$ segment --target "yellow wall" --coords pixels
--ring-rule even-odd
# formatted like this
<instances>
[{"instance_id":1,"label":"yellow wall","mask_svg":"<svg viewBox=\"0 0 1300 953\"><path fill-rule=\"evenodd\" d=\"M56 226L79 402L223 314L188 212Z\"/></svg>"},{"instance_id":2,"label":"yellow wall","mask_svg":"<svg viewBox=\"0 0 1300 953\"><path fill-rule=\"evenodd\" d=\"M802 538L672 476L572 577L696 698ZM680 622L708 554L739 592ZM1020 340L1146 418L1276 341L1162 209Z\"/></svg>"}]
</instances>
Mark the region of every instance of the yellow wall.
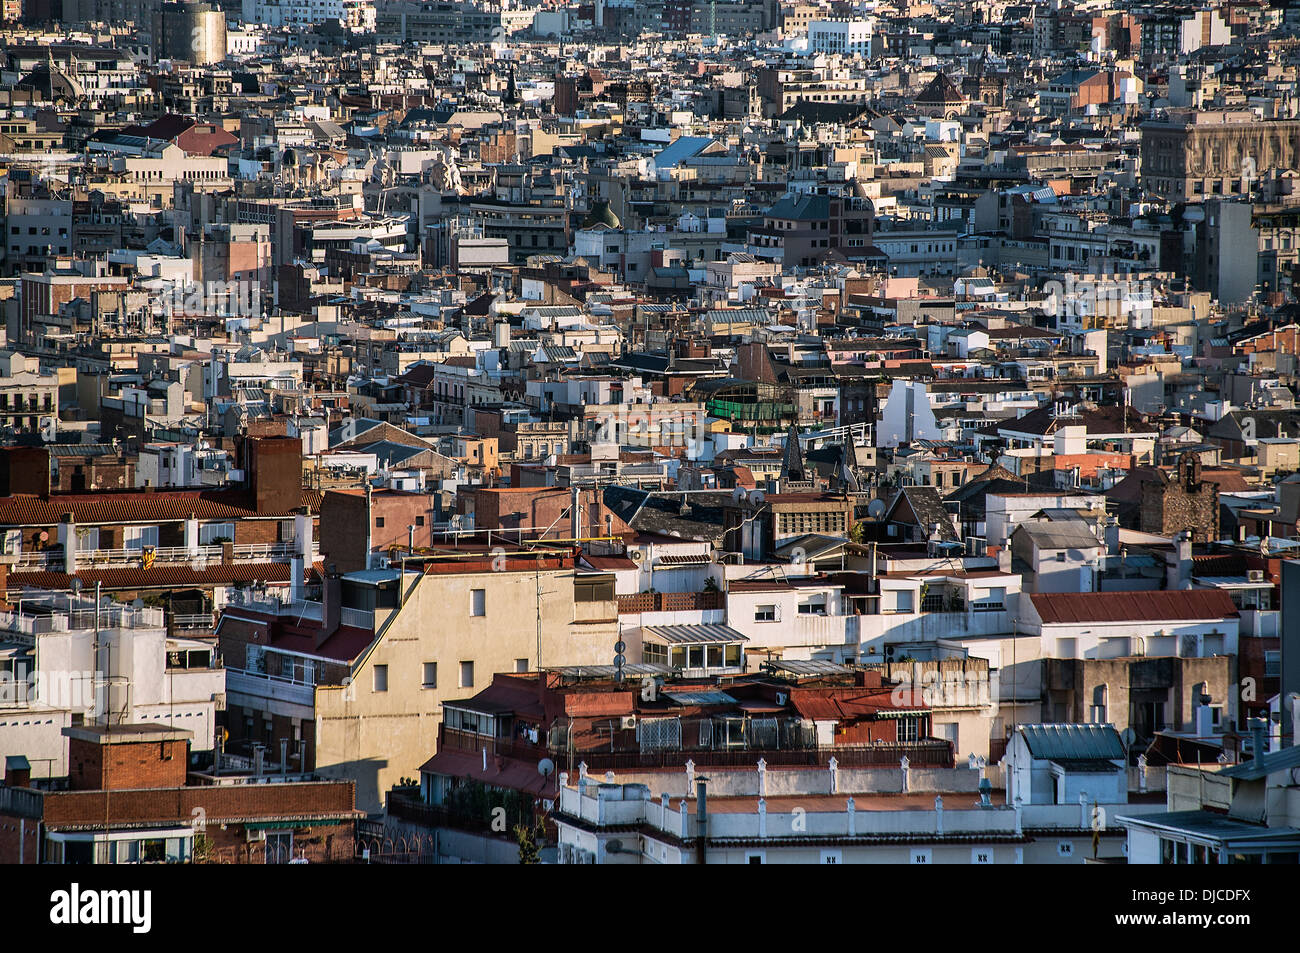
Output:
<instances>
[{"instance_id":1,"label":"yellow wall","mask_svg":"<svg viewBox=\"0 0 1300 953\"><path fill-rule=\"evenodd\" d=\"M617 633L616 603L574 605L572 570L550 570L538 574L520 571L423 575L371 651L357 663L350 686L318 686L316 693L316 768L323 776L355 779L358 808L373 812L380 810L384 794L403 777L418 778L418 768L435 754L442 701L470 698L491 684L493 672L515 672L517 659L527 659L530 671L537 667L538 583L541 590L542 666L612 664ZM485 589L484 616L470 616L471 589ZM459 685L460 661L474 661L474 686L463 688ZM437 688L422 688L424 662L437 662ZM374 691L374 666L388 665L388 691ZM574 622L577 614L609 621Z\"/></svg>"}]
</instances>

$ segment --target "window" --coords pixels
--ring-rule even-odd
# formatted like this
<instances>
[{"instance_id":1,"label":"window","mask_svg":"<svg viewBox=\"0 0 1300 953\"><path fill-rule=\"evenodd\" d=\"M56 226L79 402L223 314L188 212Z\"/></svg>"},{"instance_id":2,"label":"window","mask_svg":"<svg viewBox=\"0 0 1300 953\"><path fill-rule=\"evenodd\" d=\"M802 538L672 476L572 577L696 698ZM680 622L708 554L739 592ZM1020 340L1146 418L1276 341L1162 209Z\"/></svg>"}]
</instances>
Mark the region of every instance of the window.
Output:
<instances>
[{"instance_id":1,"label":"window","mask_svg":"<svg viewBox=\"0 0 1300 953\"><path fill-rule=\"evenodd\" d=\"M1281 673L1281 654L1280 650L1266 650L1264 653L1264 676L1268 678L1276 677L1280 677Z\"/></svg>"},{"instance_id":2,"label":"window","mask_svg":"<svg viewBox=\"0 0 1300 953\"><path fill-rule=\"evenodd\" d=\"M202 525L199 529L199 545L212 545L220 541L234 541L234 523L216 523Z\"/></svg>"},{"instance_id":3,"label":"window","mask_svg":"<svg viewBox=\"0 0 1300 953\"><path fill-rule=\"evenodd\" d=\"M426 689L437 689L437 662L423 662L422 683L422 687Z\"/></svg>"},{"instance_id":4,"label":"window","mask_svg":"<svg viewBox=\"0 0 1300 953\"><path fill-rule=\"evenodd\" d=\"M752 865L761 865L765 863L765 858L763 852L759 852L755 853L746 853L746 863Z\"/></svg>"},{"instance_id":5,"label":"window","mask_svg":"<svg viewBox=\"0 0 1300 953\"><path fill-rule=\"evenodd\" d=\"M1102 684L1094 687L1093 694L1093 701L1090 711L1089 721L1094 724L1104 724L1108 721L1107 714L1108 690L1107 685Z\"/></svg>"},{"instance_id":6,"label":"window","mask_svg":"<svg viewBox=\"0 0 1300 953\"><path fill-rule=\"evenodd\" d=\"M777 608L775 605L759 605L755 607L754 621L759 622L773 622L778 621Z\"/></svg>"},{"instance_id":7,"label":"window","mask_svg":"<svg viewBox=\"0 0 1300 953\"><path fill-rule=\"evenodd\" d=\"M842 852L838 850L822 850L820 864L827 865L837 865L842 863Z\"/></svg>"},{"instance_id":8,"label":"window","mask_svg":"<svg viewBox=\"0 0 1300 953\"><path fill-rule=\"evenodd\" d=\"M529 671L529 664L528 659L524 658L515 659L515 673L525 673Z\"/></svg>"},{"instance_id":9,"label":"window","mask_svg":"<svg viewBox=\"0 0 1300 953\"><path fill-rule=\"evenodd\" d=\"M373 690L376 692L386 692L388 689L388 665L375 665L373 671L374 686Z\"/></svg>"},{"instance_id":10,"label":"window","mask_svg":"<svg viewBox=\"0 0 1300 953\"><path fill-rule=\"evenodd\" d=\"M425 523L425 516L416 516L415 521L415 525L418 527L424 527Z\"/></svg>"},{"instance_id":11,"label":"window","mask_svg":"<svg viewBox=\"0 0 1300 953\"><path fill-rule=\"evenodd\" d=\"M805 614L826 615L826 605L824 596L818 596L805 603L801 603L798 607L799 614Z\"/></svg>"},{"instance_id":12,"label":"window","mask_svg":"<svg viewBox=\"0 0 1300 953\"><path fill-rule=\"evenodd\" d=\"M265 850L265 864L284 864L293 859L293 831L267 831L266 835Z\"/></svg>"},{"instance_id":13,"label":"window","mask_svg":"<svg viewBox=\"0 0 1300 953\"><path fill-rule=\"evenodd\" d=\"M385 521L384 517L376 517L375 522L375 526L378 528L383 528L385 525Z\"/></svg>"},{"instance_id":14,"label":"window","mask_svg":"<svg viewBox=\"0 0 1300 953\"><path fill-rule=\"evenodd\" d=\"M985 848L972 848L972 854L971 863L978 865L985 865L993 863L993 854L991 849Z\"/></svg>"},{"instance_id":15,"label":"window","mask_svg":"<svg viewBox=\"0 0 1300 953\"><path fill-rule=\"evenodd\" d=\"M464 688L473 687L474 683L474 663L471 661L462 661L460 664L460 680L459 687Z\"/></svg>"},{"instance_id":16,"label":"window","mask_svg":"<svg viewBox=\"0 0 1300 953\"><path fill-rule=\"evenodd\" d=\"M897 740L900 742L914 742L918 741L919 735L919 718L914 716L899 718L897 734Z\"/></svg>"},{"instance_id":17,"label":"window","mask_svg":"<svg viewBox=\"0 0 1300 953\"><path fill-rule=\"evenodd\" d=\"M471 592L471 616L481 617L485 616L485 589L473 589Z\"/></svg>"},{"instance_id":18,"label":"window","mask_svg":"<svg viewBox=\"0 0 1300 953\"><path fill-rule=\"evenodd\" d=\"M574 596L575 602L607 602L615 600L615 579L611 576L591 579L575 578L574 585Z\"/></svg>"}]
</instances>

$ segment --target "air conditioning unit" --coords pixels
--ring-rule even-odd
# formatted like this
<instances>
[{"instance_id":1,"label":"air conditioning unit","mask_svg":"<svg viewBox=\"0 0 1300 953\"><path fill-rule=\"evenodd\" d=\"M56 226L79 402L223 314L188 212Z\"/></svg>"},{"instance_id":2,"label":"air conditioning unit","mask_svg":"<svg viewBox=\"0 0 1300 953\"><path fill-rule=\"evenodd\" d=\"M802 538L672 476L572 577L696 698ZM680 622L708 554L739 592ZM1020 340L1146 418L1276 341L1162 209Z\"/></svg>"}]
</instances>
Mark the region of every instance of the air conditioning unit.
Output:
<instances>
[{"instance_id":1,"label":"air conditioning unit","mask_svg":"<svg viewBox=\"0 0 1300 953\"><path fill-rule=\"evenodd\" d=\"M255 842L266 842L266 830L257 830L255 831L246 831L246 842L252 843Z\"/></svg>"},{"instance_id":2,"label":"air conditioning unit","mask_svg":"<svg viewBox=\"0 0 1300 953\"><path fill-rule=\"evenodd\" d=\"M776 692L776 703L781 706L788 704L788 693L784 692Z\"/></svg>"},{"instance_id":3,"label":"air conditioning unit","mask_svg":"<svg viewBox=\"0 0 1300 953\"><path fill-rule=\"evenodd\" d=\"M1263 570L1248 570L1248 580L1253 583L1264 582L1264 574Z\"/></svg>"},{"instance_id":4,"label":"air conditioning unit","mask_svg":"<svg viewBox=\"0 0 1300 953\"><path fill-rule=\"evenodd\" d=\"M635 715L621 717L620 727L623 729L634 729L637 725L637 716Z\"/></svg>"}]
</instances>

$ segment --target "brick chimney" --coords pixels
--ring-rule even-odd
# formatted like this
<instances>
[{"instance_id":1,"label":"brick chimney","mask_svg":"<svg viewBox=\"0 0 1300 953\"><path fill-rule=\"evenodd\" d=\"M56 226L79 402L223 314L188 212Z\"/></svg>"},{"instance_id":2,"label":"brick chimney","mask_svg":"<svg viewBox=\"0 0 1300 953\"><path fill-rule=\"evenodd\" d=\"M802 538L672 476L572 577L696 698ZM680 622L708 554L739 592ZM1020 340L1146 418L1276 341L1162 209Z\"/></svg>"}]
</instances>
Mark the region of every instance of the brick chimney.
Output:
<instances>
[{"instance_id":1,"label":"brick chimney","mask_svg":"<svg viewBox=\"0 0 1300 953\"><path fill-rule=\"evenodd\" d=\"M259 514L289 516L302 505L302 445L300 437L249 437L246 442L245 456L246 484L252 496L255 510Z\"/></svg>"},{"instance_id":2,"label":"brick chimney","mask_svg":"<svg viewBox=\"0 0 1300 953\"><path fill-rule=\"evenodd\" d=\"M24 755L9 755L5 760L4 786L15 788L30 787L30 764Z\"/></svg>"},{"instance_id":3,"label":"brick chimney","mask_svg":"<svg viewBox=\"0 0 1300 953\"><path fill-rule=\"evenodd\" d=\"M330 563L325 571L322 589L322 623L315 640L315 648L318 648L339 629L341 618L341 599L342 575L338 572L336 564Z\"/></svg>"},{"instance_id":4,"label":"brick chimney","mask_svg":"<svg viewBox=\"0 0 1300 953\"><path fill-rule=\"evenodd\" d=\"M48 497L51 489L50 462L50 451L44 447L9 447L0 453L0 496L26 494Z\"/></svg>"}]
</instances>

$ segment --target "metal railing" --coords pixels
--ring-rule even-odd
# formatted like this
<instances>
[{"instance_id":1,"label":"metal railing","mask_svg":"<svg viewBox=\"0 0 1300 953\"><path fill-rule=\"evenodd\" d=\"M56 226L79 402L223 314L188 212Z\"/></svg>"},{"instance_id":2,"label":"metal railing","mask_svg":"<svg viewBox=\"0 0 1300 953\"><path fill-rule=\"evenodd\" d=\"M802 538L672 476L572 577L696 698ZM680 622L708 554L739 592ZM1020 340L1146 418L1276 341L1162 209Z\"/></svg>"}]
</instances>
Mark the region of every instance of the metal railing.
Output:
<instances>
[{"instance_id":1,"label":"metal railing","mask_svg":"<svg viewBox=\"0 0 1300 953\"><path fill-rule=\"evenodd\" d=\"M199 568L220 563L224 560L224 547L220 543L196 546L152 547L153 564L189 564ZM103 549L80 549L74 554L77 568L89 568L105 566L140 566L146 556L142 548L125 548ZM292 541L271 543L233 544L230 557L236 562L271 561L281 562L290 559L297 551ZM14 563L16 570L39 570L62 567L65 561L64 551L60 547L51 549L19 553ZM319 556L319 544L313 544L311 556L313 560Z\"/></svg>"},{"instance_id":2,"label":"metal railing","mask_svg":"<svg viewBox=\"0 0 1300 953\"><path fill-rule=\"evenodd\" d=\"M375 615L373 611L346 607L341 607L340 612L340 624L343 625L366 630L373 630Z\"/></svg>"},{"instance_id":3,"label":"metal railing","mask_svg":"<svg viewBox=\"0 0 1300 953\"><path fill-rule=\"evenodd\" d=\"M214 618L212 613L198 613L194 614L172 614L173 629L203 629L212 628L214 624Z\"/></svg>"},{"instance_id":4,"label":"metal railing","mask_svg":"<svg viewBox=\"0 0 1300 953\"><path fill-rule=\"evenodd\" d=\"M590 771L627 770L654 768L682 768L688 759L698 766L752 767L761 757L770 765L799 766L825 766L832 756L840 767L898 767L901 758L906 756L913 767L954 767L952 744L942 739L912 743L886 743L849 747L789 749L760 749L756 748L708 749L683 748L641 752L582 751L573 753L573 763L585 762ZM567 758L567 754L557 752L556 757Z\"/></svg>"}]
</instances>

